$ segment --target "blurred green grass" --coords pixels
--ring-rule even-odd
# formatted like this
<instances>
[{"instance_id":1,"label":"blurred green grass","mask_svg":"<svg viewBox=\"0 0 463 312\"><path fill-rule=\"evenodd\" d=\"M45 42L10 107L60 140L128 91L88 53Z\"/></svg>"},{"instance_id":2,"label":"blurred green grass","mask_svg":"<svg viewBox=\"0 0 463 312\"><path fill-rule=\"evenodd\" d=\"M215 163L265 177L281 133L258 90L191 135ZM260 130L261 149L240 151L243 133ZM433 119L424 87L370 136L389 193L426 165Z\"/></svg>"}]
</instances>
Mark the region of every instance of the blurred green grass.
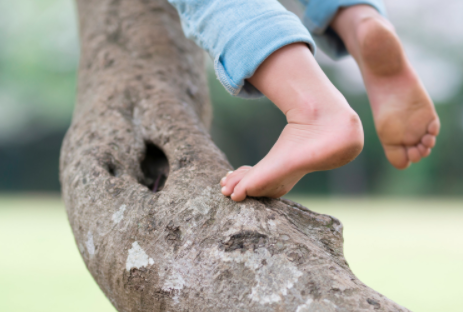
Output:
<instances>
[{"instance_id":1,"label":"blurred green grass","mask_svg":"<svg viewBox=\"0 0 463 312\"><path fill-rule=\"evenodd\" d=\"M413 311L428 312L442 311L451 312L461 311L461 303L463 272L463 199L427 199L335 198L316 198L300 197L295 199L314 211L334 215L344 223L345 254L351 268L364 283ZM5 312L83 312L97 312L115 311L88 273L76 248L61 200L55 197L24 196L0 196L0 311Z\"/></svg>"}]
</instances>

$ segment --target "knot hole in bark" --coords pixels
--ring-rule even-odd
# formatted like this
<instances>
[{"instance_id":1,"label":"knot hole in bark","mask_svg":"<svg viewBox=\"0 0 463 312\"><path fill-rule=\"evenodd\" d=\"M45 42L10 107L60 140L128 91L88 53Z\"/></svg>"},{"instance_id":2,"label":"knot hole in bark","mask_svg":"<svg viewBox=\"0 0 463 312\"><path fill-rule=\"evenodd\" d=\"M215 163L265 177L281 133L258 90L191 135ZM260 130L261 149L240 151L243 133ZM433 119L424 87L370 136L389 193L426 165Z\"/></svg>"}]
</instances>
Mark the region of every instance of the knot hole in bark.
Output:
<instances>
[{"instance_id":1,"label":"knot hole in bark","mask_svg":"<svg viewBox=\"0 0 463 312\"><path fill-rule=\"evenodd\" d=\"M115 177L119 176L119 173L116 167L113 163L108 163L107 166L107 170L110 175Z\"/></svg>"},{"instance_id":2,"label":"knot hole in bark","mask_svg":"<svg viewBox=\"0 0 463 312\"><path fill-rule=\"evenodd\" d=\"M145 156L141 164L141 169L143 173L144 177L142 184L148 187L152 192L158 192L162 190L164 186L170 171L168 160L164 152L160 148L153 144L147 141L145 151Z\"/></svg>"}]
</instances>

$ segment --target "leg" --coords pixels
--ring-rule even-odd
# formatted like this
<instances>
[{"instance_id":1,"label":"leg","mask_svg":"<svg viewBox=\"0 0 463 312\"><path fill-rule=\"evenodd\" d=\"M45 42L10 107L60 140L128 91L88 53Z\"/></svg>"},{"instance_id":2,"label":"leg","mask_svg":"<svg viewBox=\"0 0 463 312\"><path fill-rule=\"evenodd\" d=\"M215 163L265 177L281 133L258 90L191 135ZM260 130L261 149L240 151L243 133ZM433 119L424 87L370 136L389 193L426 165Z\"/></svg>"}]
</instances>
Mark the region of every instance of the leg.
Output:
<instances>
[{"instance_id":1,"label":"leg","mask_svg":"<svg viewBox=\"0 0 463 312\"><path fill-rule=\"evenodd\" d=\"M223 193L236 201L244 200L248 196L261 196L278 197L287 193L302 176L312 171L332 169L343 165L355 158L363 147L363 134L359 118L341 95L328 80L316 63L308 47L315 51L315 45L309 32L295 15L289 12L276 0L261 0L257 1L239 0L230 1L208 0L168 0L179 12L185 34L194 40L212 56L217 76L224 86L231 94L246 97L266 95L286 114L289 123L274 146L266 157L254 167L242 167L222 181Z\"/></svg>"},{"instance_id":2,"label":"leg","mask_svg":"<svg viewBox=\"0 0 463 312\"><path fill-rule=\"evenodd\" d=\"M399 169L403 169L429 155L439 133L440 123L431 100L407 58L392 25L372 7L367 5L357 5L340 9L330 25L343 41L349 52L354 58L360 67L372 108L377 132L383 146L386 156L393 166Z\"/></svg>"},{"instance_id":3,"label":"leg","mask_svg":"<svg viewBox=\"0 0 463 312\"><path fill-rule=\"evenodd\" d=\"M242 167L230 174L221 181L222 193L236 201L244 200L246 196L261 197L279 197L285 194L307 173L322 170L327 170L339 167L351 161L359 154L363 147L363 133L360 120L337 89L330 82L316 62L306 44L296 43L284 47L277 51L267 58L248 81L278 106L286 116L288 124L275 144L266 157L253 167Z\"/></svg>"},{"instance_id":4,"label":"leg","mask_svg":"<svg viewBox=\"0 0 463 312\"><path fill-rule=\"evenodd\" d=\"M184 32L187 37L195 41L198 45L209 53L214 63L214 68L218 79L229 93L236 96L251 98L263 95L246 80L252 76L260 64L270 55L277 50L289 44L297 42L305 42L315 51L315 44L309 32L296 15L289 12L276 0L235 0L231 1L211 0L168 0L178 11Z\"/></svg>"}]
</instances>

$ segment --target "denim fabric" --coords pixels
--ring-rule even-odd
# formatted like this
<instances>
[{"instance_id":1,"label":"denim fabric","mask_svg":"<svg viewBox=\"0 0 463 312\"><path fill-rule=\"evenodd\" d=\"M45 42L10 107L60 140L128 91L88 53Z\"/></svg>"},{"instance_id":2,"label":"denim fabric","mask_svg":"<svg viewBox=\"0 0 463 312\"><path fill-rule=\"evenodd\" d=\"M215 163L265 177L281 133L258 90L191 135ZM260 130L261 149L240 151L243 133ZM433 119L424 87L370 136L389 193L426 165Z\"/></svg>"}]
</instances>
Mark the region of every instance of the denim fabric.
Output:
<instances>
[{"instance_id":1,"label":"denim fabric","mask_svg":"<svg viewBox=\"0 0 463 312\"><path fill-rule=\"evenodd\" d=\"M305 42L314 54L316 49L314 40L308 30L312 31L321 47L330 55L335 58L348 53L341 40L328 26L338 8L358 4L370 4L383 14L385 12L381 0L299 0L306 5L303 25L298 17L284 8L277 0L168 0L177 10L180 16L183 30L186 36L194 41L202 48L207 51L214 61L214 69L219 80L229 93L233 95L248 98L263 96L258 90L245 80L251 77L262 62L275 51L286 45L297 42Z\"/></svg>"},{"instance_id":2,"label":"denim fabric","mask_svg":"<svg viewBox=\"0 0 463 312\"><path fill-rule=\"evenodd\" d=\"M344 44L341 39L329 25L337 12L341 8L361 4L369 5L376 9L380 14L386 17L386 10L382 0L298 0L304 5L305 9L303 20L304 25L309 29L317 45L329 56L334 59L338 59L349 54Z\"/></svg>"},{"instance_id":3,"label":"denim fabric","mask_svg":"<svg viewBox=\"0 0 463 312\"><path fill-rule=\"evenodd\" d=\"M313 51L315 46L311 36L298 17L287 10L276 0L168 0L179 12L183 29L186 36L194 41L201 47L208 52L213 59L215 71L218 78L227 91L233 95L250 98L262 96L260 92L245 80L251 77L260 64L272 53L282 47L295 42L305 42Z\"/></svg>"}]
</instances>

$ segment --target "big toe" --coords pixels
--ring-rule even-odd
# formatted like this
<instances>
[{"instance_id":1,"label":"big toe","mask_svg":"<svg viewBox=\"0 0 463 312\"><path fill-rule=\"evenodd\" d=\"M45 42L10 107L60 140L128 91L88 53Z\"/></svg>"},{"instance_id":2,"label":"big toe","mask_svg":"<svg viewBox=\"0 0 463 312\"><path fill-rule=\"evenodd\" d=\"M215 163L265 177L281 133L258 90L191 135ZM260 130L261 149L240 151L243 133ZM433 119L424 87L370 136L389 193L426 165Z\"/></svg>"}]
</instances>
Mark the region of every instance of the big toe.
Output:
<instances>
[{"instance_id":1,"label":"big toe","mask_svg":"<svg viewBox=\"0 0 463 312\"><path fill-rule=\"evenodd\" d=\"M428 131L428 133L434 136L437 136L439 134L440 130L440 121L438 117L431 122L429 123L427 131Z\"/></svg>"},{"instance_id":2,"label":"big toe","mask_svg":"<svg viewBox=\"0 0 463 312\"><path fill-rule=\"evenodd\" d=\"M247 197L246 188L241 180L235 187L233 192L230 197L231 197L232 200L238 202L242 201Z\"/></svg>"},{"instance_id":3,"label":"big toe","mask_svg":"<svg viewBox=\"0 0 463 312\"><path fill-rule=\"evenodd\" d=\"M410 166L410 161L408 155L407 150L404 146L398 145L391 145L389 146L384 146L385 153L388 160L395 168L400 169L405 169Z\"/></svg>"},{"instance_id":4,"label":"big toe","mask_svg":"<svg viewBox=\"0 0 463 312\"><path fill-rule=\"evenodd\" d=\"M221 191L223 195L228 196L232 195L237 184L242 180L245 175L252 167L247 166L243 166L232 172L228 174L221 181L222 188Z\"/></svg>"}]
</instances>

